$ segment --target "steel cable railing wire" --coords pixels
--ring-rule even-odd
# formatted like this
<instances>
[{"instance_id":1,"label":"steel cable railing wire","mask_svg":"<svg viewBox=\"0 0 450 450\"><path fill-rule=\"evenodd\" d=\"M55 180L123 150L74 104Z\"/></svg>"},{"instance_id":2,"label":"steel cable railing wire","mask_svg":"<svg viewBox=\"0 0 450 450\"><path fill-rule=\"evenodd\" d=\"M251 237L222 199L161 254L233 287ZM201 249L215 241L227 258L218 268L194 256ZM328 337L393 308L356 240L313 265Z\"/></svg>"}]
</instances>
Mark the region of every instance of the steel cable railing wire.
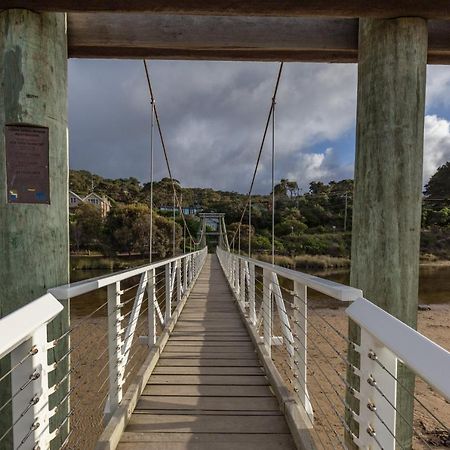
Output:
<instances>
[{"instance_id":1,"label":"steel cable railing wire","mask_svg":"<svg viewBox=\"0 0 450 450\"><path fill-rule=\"evenodd\" d=\"M16 392L12 394L10 398L0 407L0 413L13 401L15 397L22 392L28 386L34 381L38 379L41 375L41 372L36 369L35 369L33 373L29 376L28 380L20 386Z\"/></svg>"},{"instance_id":2,"label":"steel cable railing wire","mask_svg":"<svg viewBox=\"0 0 450 450\"><path fill-rule=\"evenodd\" d=\"M355 371L356 368L347 360L343 354L336 350L330 343L326 338L313 324L308 321L308 324L313 327L316 332L330 347L337 355L341 360L344 364L352 370ZM289 324L285 324L289 326L289 329L293 335L294 339L303 344L298 337L293 331ZM330 365L339 377L343 382L343 379L332 365L331 365L326 358L326 362L330 364ZM324 356L326 355L316 346L317 351L318 351ZM305 319L307 318L298 310L299 314ZM292 321L295 321L293 317L289 316ZM278 296L277 292L272 292L273 294ZM292 342L288 342L292 345L295 344ZM288 338L285 336L286 340Z\"/></svg>"},{"instance_id":3,"label":"steel cable railing wire","mask_svg":"<svg viewBox=\"0 0 450 450\"><path fill-rule=\"evenodd\" d=\"M66 332L61 336L54 340L53 343L55 345L64 337L71 334L87 322L87 319L92 317L92 315L99 311L103 307L109 302L107 300L106 302L88 315L83 317L76 325L72 327ZM119 310L123 308L124 306L132 301L136 301L134 296L130 298L123 301L115 308L109 313L105 316L102 316L102 318L108 318ZM81 344L85 342L90 338L93 338L88 333L85 337L74 346L73 347L73 351L82 345ZM108 329L104 334L97 338L97 343L98 343L107 337L109 333Z\"/></svg>"},{"instance_id":4,"label":"steel cable railing wire","mask_svg":"<svg viewBox=\"0 0 450 450\"><path fill-rule=\"evenodd\" d=\"M25 416L30 409L39 402L40 396L36 394L29 400L29 401L26 407L25 408L19 415L15 421L14 420L12 424L0 437L0 444L9 434L13 429Z\"/></svg>"},{"instance_id":5,"label":"steel cable railing wire","mask_svg":"<svg viewBox=\"0 0 450 450\"><path fill-rule=\"evenodd\" d=\"M305 391L305 396L308 400L310 402L311 406L315 405L320 411L322 415L327 423L329 428L338 439L342 447L346 449L347 448L337 434L328 417L321 405L319 401L313 401ZM328 448L323 446L323 442L320 437L320 434L316 428L315 430L315 434L318 438L323 448ZM322 389L321 383L313 376L309 375L309 378L312 378L320 389ZM307 407L297 392L297 397L305 410L309 409ZM335 448L334 444L331 440L330 436L327 434L328 439L332 445L332 448ZM340 421L342 419L335 410L337 416ZM293 380L289 379L289 383L293 384ZM318 425L313 423L311 417L310 420L313 425ZM327 398L328 402L330 400ZM332 408L334 406L331 404ZM305 382L307 381L303 379Z\"/></svg>"},{"instance_id":6,"label":"steel cable railing wire","mask_svg":"<svg viewBox=\"0 0 450 450\"><path fill-rule=\"evenodd\" d=\"M340 401L345 409L354 414L354 412L346 402L344 397L339 394L335 387L335 383L331 380L329 378L324 371L319 363L314 358L310 358L315 364L327 382L333 390L336 396ZM306 347L302 343L302 347L306 352ZM298 368L299 366L297 361L296 363L294 359L294 363ZM344 381L342 388L346 388L346 384ZM312 346L313 345L317 351L318 349L313 342ZM299 354L303 364L306 364ZM333 366L329 364L331 368L335 370ZM290 365L291 370L295 370L291 367ZM335 411L338 416L339 414ZM311 378L311 374L309 377Z\"/></svg>"},{"instance_id":7,"label":"steel cable railing wire","mask_svg":"<svg viewBox=\"0 0 450 450\"><path fill-rule=\"evenodd\" d=\"M308 320L308 325L314 328L314 329L323 339L327 344L333 351L347 366L352 367L347 359L329 342L312 322ZM294 309L306 320L305 316L299 309L294 306L293 309ZM280 296L276 292L272 291L273 295Z\"/></svg>"},{"instance_id":8,"label":"steel cable railing wire","mask_svg":"<svg viewBox=\"0 0 450 450\"><path fill-rule=\"evenodd\" d=\"M412 399L416 401L421 407L425 409L425 410L446 432L450 432L450 430L431 410L424 405L422 401L401 382L378 358L375 352L373 352L373 356L372 358L382 369L386 371L391 378L395 380L398 386L399 386L410 395Z\"/></svg>"},{"instance_id":9,"label":"steel cable railing wire","mask_svg":"<svg viewBox=\"0 0 450 450\"><path fill-rule=\"evenodd\" d=\"M108 381L110 377L109 373L105 378L101 385L97 390L97 393L100 393L103 389ZM103 404L109 394L109 390L107 388L106 393L101 402L97 405L96 410L102 409ZM72 388L69 394L70 397L83 382L81 378L78 383L74 386ZM139 333L143 326L147 325L145 318L136 328L135 333ZM137 319L141 318L145 312L143 309ZM79 398L78 404L80 404L83 398ZM102 420L102 417L99 417L99 424ZM72 408L74 413L76 408ZM131 357L130 360L131 362Z\"/></svg>"},{"instance_id":10,"label":"steel cable railing wire","mask_svg":"<svg viewBox=\"0 0 450 450\"><path fill-rule=\"evenodd\" d=\"M431 447L428 443L414 427L414 425L410 423L410 421L405 418L401 411L397 409L395 405L392 402L381 390L378 386L375 379L371 385L371 386L375 388L377 391L390 406L395 410L397 414L410 429L422 442L429 449L431 449Z\"/></svg>"},{"instance_id":11,"label":"steel cable railing wire","mask_svg":"<svg viewBox=\"0 0 450 450\"><path fill-rule=\"evenodd\" d=\"M343 448L346 448L341 439L337 434L333 427L331 425L326 415L324 415L325 419L327 420L332 432L336 437ZM273 318L268 316L263 307L261 313L264 317L264 322L267 322L267 320L272 320ZM341 418L331 403L330 404L332 408L334 408L334 411L338 417L341 423L345 426L345 421ZM282 334L283 334L285 339L289 342L289 338L286 334L283 328L284 327L281 327ZM336 395L340 398L341 401L343 401L338 392L335 390ZM271 294L278 295L276 292L271 291ZM289 366L292 371L293 368L288 363L288 368ZM262 291L257 287L262 295L264 295ZM287 324L290 331L292 332L292 330L288 324ZM318 381L316 379L315 382L319 385ZM292 383L292 380L289 381ZM318 406L321 408L319 404ZM289 343L293 344L292 342ZM320 366L319 369L321 369ZM344 404L345 406L345 401Z\"/></svg>"},{"instance_id":12,"label":"steel cable railing wire","mask_svg":"<svg viewBox=\"0 0 450 450\"><path fill-rule=\"evenodd\" d=\"M36 346L32 346L26 355L12 367L4 374L0 376L0 384L9 375L31 357L38 353L38 349Z\"/></svg>"},{"instance_id":13,"label":"steel cable railing wire","mask_svg":"<svg viewBox=\"0 0 450 450\"><path fill-rule=\"evenodd\" d=\"M106 358L106 353L108 350L107 346L100 355L96 357L93 361L88 361L84 358L80 357L78 362L75 366L71 368L70 373L72 373L80 366L83 361L83 365L87 364L90 366L99 362L102 358L104 355L104 358L108 360L107 356ZM81 379L80 382L75 384L68 395L72 395L76 388L77 390L79 386L81 383ZM117 309L112 312L114 313L119 309L121 309L127 301L123 301L121 305L119 305ZM58 364L64 359L68 356L66 355L65 355L55 362ZM144 307L138 318L139 319L145 312ZM123 333L126 330L122 329L120 333L117 333L118 335ZM107 330L104 336L106 337L109 333ZM105 365L104 365L102 370L99 373L103 373ZM78 345L73 348L71 350L72 353L75 348L75 347L79 347ZM70 374L66 374L65 378L66 380L69 375ZM106 378L106 382L109 378L109 374ZM142 301L146 301L145 297ZM137 331L139 331L140 327L138 327ZM59 382L62 383L63 379ZM103 384L103 386L105 382L104 380ZM98 344L99 340L97 340ZM134 300L134 298L131 299ZM58 388L58 386L55 387ZM100 374L98 375L101 376Z\"/></svg>"},{"instance_id":14,"label":"steel cable railing wire","mask_svg":"<svg viewBox=\"0 0 450 450\"><path fill-rule=\"evenodd\" d=\"M271 104L265 126L262 139L258 153L254 171L252 177L249 190L247 195L248 199L244 206L244 208L239 221L238 229L236 229L231 240L230 247L234 245L235 240L238 230L241 226L245 215L245 213L249 204L255 181L263 150L267 134L272 116L277 95L280 81L284 64L285 63L281 62L279 68L274 89Z\"/></svg>"},{"instance_id":15,"label":"steel cable railing wire","mask_svg":"<svg viewBox=\"0 0 450 450\"><path fill-rule=\"evenodd\" d=\"M313 308L310 308L309 311L313 312L317 316L331 328L338 336L344 340L349 344L353 343L343 334L339 331L329 322ZM291 291L279 284L273 282L271 283L277 286L288 294L298 299L302 302L304 306L308 306L308 302L307 302L296 294L295 291ZM293 309L297 308L296 306L283 298L283 301Z\"/></svg>"},{"instance_id":16,"label":"steel cable railing wire","mask_svg":"<svg viewBox=\"0 0 450 450\"><path fill-rule=\"evenodd\" d=\"M123 345L127 343L127 339L130 340L130 347L123 356L130 355L124 376L124 384L132 374L142 358L145 350L144 346L137 345L140 331L148 325L147 319L145 315L148 310L148 295L144 294L143 303L147 303L147 305L142 305L141 309L137 317L128 319L127 328L137 322L135 331L132 341L130 336L124 340ZM154 285L154 301L162 313L165 314L165 277L164 272L160 272L156 277ZM99 375L103 380L103 375L108 364L107 352L109 348L104 348L100 355L96 356L93 361L84 361L86 359L81 357L79 362L71 368L70 373L74 373L83 362L83 365L102 364ZM118 310L122 309L137 298L134 295L129 298L122 297L119 305L105 317L109 317L112 314L116 314ZM64 401L72 397L78 390L85 377L81 377L80 382L75 384L65 396ZM69 349L69 351L55 362L56 366L68 357L80 345L75 345ZM105 386L109 379L109 373L104 379L98 391L98 393L105 389L105 395L103 400L105 400L109 391ZM106 306L106 302L82 319L84 325L89 318ZM120 316L120 322L126 321L132 311L131 310ZM128 292L137 287L140 283L120 291L122 296L124 292ZM59 389L63 383L69 377L69 373L54 388ZM80 401L76 403L85 402L83 395L76 394ZM116 335L122 334L126 331L123 327ZM96 409L101 408L103 402L101 402ZM78 327L72 327L71 331L75 331ZM110 331L106 331L104 338L108 335Z\"/></svg>"},{"instance_id":17,"label":"steel cable railing wire","mask_svg":"<svg viewBox=\"0 0 450 450\"><path fill-rule=\"evenodd\" d=\"M324 377L333 388L334 391L336 395L343 404L347 409L346 403L331 383L329 379L321 368L316 361L314 361ZM341 417L340 417L338 412L336 410L330 402L330 406L333 408L336 415L340 421L343 425L345 428L345 420ZM339 441L341 445L345 448L341 439L337 434L333 427L332 429L333 433ZM263 307L262 312L263 317L264 315L264 321L268 321L266 320L271 319L273 318L271 316L269 319ZM286 334L283 328L284 327L281 327L282 334L283 334L285 339L289 342L289 338ZM260 288L259 289L257 285L255 289L259 290L259 293L263 295L263 293ZM273 291L271 291L271 294L278 295L280 295ZM293 367L288 364L288 367L293 371ZM317 381L319 380L313 380L319 385L321 384ZM289 325L288 326L288 327L291 332L293 331ZM334 370L334 369L330 363L331 368ZM301 341L300 344L304 345ZM328 420L326 416L325 415L326 420ZM295 344L293 343L291 342L291 344ZM340 377L341 379L342 381L342 377ZM292 384L292 380L290 380L291 382ZM330 422L329 425L331 425Z\"/></svg>"},{"instance_id":18,"label":"steel cable railing wire","mask_svg":"<svg viewBox=\"0 0 450 450\"><path fill-rule=\"evenodd\" d=\"M342 447L346 448L342 441L336 432L329 419L328 416L320 405L320 403L315 401L313 402L307 394L307 397L311 404L316 404L319 408L324 418L328 424L330 429L339 441ZM341 402L345 405L345 402L336 390L324 373L321 367L316 363L317 366L322 374L327 380L330 385ZM334 412L336 416L345 428L345 420L341 417L329 398L325 396L327 400ZM309 378L312 378L316 384L320 389L323 389L323 385L316 378L310 374ZM294 373L293 367L287 363L287 367ZM306 410L306 406L297 394L297 396ZM267 315L263 311L263 316L265 316L264 321L268 320L267 319ZM288 377L289 382L293 385L293 380ZM282 331L286 340L288 341L288 339ZM330 441L333 447L334 447L333 443L334 442ZM272 349L276 351L276 346ZM298 363L295 364L298 366Z\"/></svg>"},{"instance_id":19,"label":"steel cable railing wire","mask_svg":"<svg viewBox=\"0 0 450 450\"><path fill-rule=\"evenodd\" d=\"M354 344L353 343L320 314L314 310L315 315L317 316L340 337L348 343ZM400 414L400 417L427 448L431 448L424 438L415 430L413 425ZM414 395L414 399L419 402L422 407L447 431L448 429L438 417L432 412ZM351 388L346 381L329 362L326 358L325 360L339 378L342 383L348 388ZM401 449L403 446L398 441L393 431L389 429L387 425L380 416L379 420L387 429L387 430L393 437ZM393 408L398 411L392 403L376 385L374 386L380 394L389 404ZM278 285L280 288L299 299L306 305L304 301L293 292L288 290L282 286ZM313 325L318 335L329 345L329 343L320 331ZM353 370L357 369L344 358L344 362ZM321 367L318 366L319 369L326 378L329 383L331 383ZM325 356L315 344L314 342L309 342L324 356ZM284 300L292 309L296 309L295 305L293 305L286 300ZM331 347L335 353L343 359L342 355L338 353L334 347ZM377 361L385 370L389 372L388 369L383 366L381 362L377 360ZM398 381L396 377L394 377L392 373L388 373L397 381ZM344 406L348 409L349 407L344 402ZM305 319L305 316L299 311L299 312ZM406 388L400 383L400 387ZM278 295L275 291L273 295ZM260 288L259 290L262 295L262 292ZM293 319L291 315L289 319ZM340 397L341 402L344 401ZM298 341L297 336L294 336ZM261 280L258 281L262 284Z\"/></svg>"},{"instance_id":20,"label":"steel cable railing wire","mask_svg":"<svg viewBox=\"0 0 450 450\"><path fill-rule=\"evenodd\" d=\"M183 209L177 194L175 183L170 166L167 149L162 131L158 112L151 82L150 74L146 60L143 60L147 83L152 104L158 132L160 138L161 146L163 150L164 157L171 182L176 203L180 213L180 217L182 217L183 223L187 230L191 241L194 245L194 248L200 244L203 236L203 234L198 241L195 241L187 224Z\"/></svg>"},{"instance_id":21,"label":"steel cable railing wire","mask_svg":"<svg viewBox=\"0 0 450 450\"><path fill-rule=\"evenodd\" d=\"M76 329L87 322L94 314L100 311L100 310L108 305L108 300L107 300L103 303L93 311L86 316L84 316L80 319L79 320L76 325L71 327L65 332L61 335L60 336L53 340L53 345L57 345L61 340L69 335Z\"/></svg>"}]
</instances>

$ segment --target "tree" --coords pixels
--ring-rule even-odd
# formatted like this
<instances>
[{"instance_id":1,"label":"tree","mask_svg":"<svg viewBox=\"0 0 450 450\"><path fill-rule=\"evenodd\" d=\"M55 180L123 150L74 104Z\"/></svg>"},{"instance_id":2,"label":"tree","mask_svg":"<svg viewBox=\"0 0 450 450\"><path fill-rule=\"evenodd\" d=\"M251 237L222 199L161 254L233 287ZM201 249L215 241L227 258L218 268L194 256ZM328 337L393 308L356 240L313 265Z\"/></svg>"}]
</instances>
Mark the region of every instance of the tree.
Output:
<instances>
[{"instance_id":1,"label":"tree","mask_svg":"<svg viewBox=\"0 0 450 450\"><path fill-rule=\"evenodd\" d=\"M326 194L329 192L329 186L325 185L323 182L319 181L311 181L310 184L309 192L313 195Z\"/></svg>"},{"instance_id":2,"label":"tree","mask_svg":"<svg viewBox=\"0 0 450 450\"><path fill-rule=\"evenodd\" d=\"M298 195L299 191L298 183L295 180L281 179L279 183L274 186L274 191L276 196L287 197L288 195L291 199L292 198L297 195Z\"/></svg>"},{"instance_id":3,"label":"tree","mask_svg":"<svg viewBox=\"0 0 450 450\"><path fill-rule=\"evenodd\" d=\"M94 245L98 245L102 235L103 221L100 211L93 205L86 203L82 203L76 208L75 212L71 215L70 226L69 226L71 242L75 244L76 250L79 251L81 247L87 249Z\"/></svg>"},{"instance_id":4,"label":"tree","mask_svg":"<svg viewBox=\"0 0 450 450\"><path fill-rule=\"evenodd\" d=\"M105 226L105 240L110 251L114 253L148 253L149 249L150 223L150 208L146 205L137 203L132 205L122 205L111 210L107 218ZM171 254L173 245L173 221L154 213L153 236L153 252L159 257L165 257ZM175 224L175 247L179 249L182 236L182 229L179 224Z\"/></svg>"},{"instance_id":5,"label":"tree","mask_svg":"<svg viewBox=\"0 0 450 450\"><path fill-rule=\"evenodd\" d=\"M280 223L275 226L275 235L278 237L297 235L304 233L308 227L302 222L293 218L287 218Z\"/></svg>"},{"instance_id":6,"label":"tree","mask_svg":"<svg viewBox=\"0 0 450 450\"><path fill-rule=\"evenodd\" d=\"M84 196L93 191L100 195L107 196L115 202L131 203L139 201L141 189L141 184L136 178L132 177L128 178L112 179L104 178L85 170L70 170L69 175L69 185L71 190L79 195Z\"/></svg>"},{"instance_id":7,"label":"tree","mask_svg":"<svg viewBox=\"0 0 450 450\"><path fill-rule=\"evenodd\" d=\"M286 184L287 191L289 192L289 196L292 198L298 196L299 194L299 188L298 183L294 180L288 180Z\"/></svg>"},{"instance_id":8,"label":"tree","mask_svg":"<svg viewBox=\"0 0 450 450\"><path fill-rule=\"evenodd\" d=\"M169 177L165 177L158 182L154 182L153 187L153 202L155 207L157 207L173 205L173 190L172 181ZM143 186L141 198L149 204L150 198L150 183L148 183ZM181 200L182 189L178 180L174 179L174 183L175 189L177 193L178 200Z\"/></svg>"},{"instance_id":9,"label":"tree","mask_svg":"<svg viewBox=\"0 0 450 450\"><path fill-rule=\"evenodd\" d=\"M425 195L429 198L441 198L450 199L450 161L445 164L439 167L435 174L431 177L428 183L425 187Z\"/></svg>"}]
</instances>

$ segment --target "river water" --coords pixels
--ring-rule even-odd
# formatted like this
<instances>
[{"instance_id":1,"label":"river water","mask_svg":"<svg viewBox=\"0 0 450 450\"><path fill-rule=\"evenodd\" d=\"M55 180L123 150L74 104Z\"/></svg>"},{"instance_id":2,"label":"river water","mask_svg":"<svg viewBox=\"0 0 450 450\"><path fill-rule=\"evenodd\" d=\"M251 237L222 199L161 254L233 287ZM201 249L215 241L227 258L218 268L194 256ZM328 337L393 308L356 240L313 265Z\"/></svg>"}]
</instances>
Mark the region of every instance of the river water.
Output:
<instances>
[{"instance_id":1,"label":"river water","mask_svg":"<svg viewBox=\"0 0 450 450\"><path fill-rule=\"evenodd\" d=\"M420 268L419 291L419 304L450 304L450 265L444 266L423 266ZM107 269L104 263L102 269L85 269L88 265L85 259L76 256L76 262L72 261L72 267L80 266L85 268L79 269L75 269L71 271L71 282L78 281L111 273L123 269L125 260L125 266L132 267L145 263L142 259L133 259L127 258L118 265L116 259ZM99 306L105 302L106 298L106 289L101 289L77 298L73 300L71 306L72 316L83 316L90 310ZM314 273L315 275L341 283L345 284L349 283L349 270L342 270L340 271L331 271ZM311 297L313 299L317 296L313 294ZM82 260L83 264L77 264Z\"/></svg>"},{"instance_id":2,"label":"river water","mask_svg":"<svg viewBox=\"0 0 450 450\"><path fill-rule=\"evenodd\" d=\"M444 266L420 266L419 289L419 304L440 304L445 303L450 304L450 265ZM349 270L333 272L334 271L316 273L317 275L343 284L349 284L350 274Z\"/></svg>"}]
</instances>

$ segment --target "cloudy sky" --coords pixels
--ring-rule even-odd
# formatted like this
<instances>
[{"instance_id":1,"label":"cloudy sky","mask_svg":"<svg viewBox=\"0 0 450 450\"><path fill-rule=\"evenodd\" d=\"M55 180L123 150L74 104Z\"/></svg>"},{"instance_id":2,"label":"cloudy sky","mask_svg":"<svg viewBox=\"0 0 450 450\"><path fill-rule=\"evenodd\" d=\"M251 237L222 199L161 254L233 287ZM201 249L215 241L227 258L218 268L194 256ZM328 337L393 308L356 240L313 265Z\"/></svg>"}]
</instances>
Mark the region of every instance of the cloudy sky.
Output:
<instances>
[{"instance_id":1,"label":"cloudy sky","mask_svg":"<svg viewBox=\"0 0 450 450\"><path fill-rule=\"evenodd\" d=\"M266 119L278 66L274 63L198 62L156 61L150 63L153 86L174 176L186 186L214 188L247 192ZM72 169L86 169L106 177L136 177L143 182L149 181L150 106L142 61L118 61L70 60L69 67L70 164ZM289 63L285 65L278 96L276 115L276 178L296 179L304 190L311 180L339 180L353 175L356 98L356 65L306 64ZM425 142L424 181L442 164L450 159L450 67L428 66ZM267 144L256 181L256 192L270 192L270 148ZM155 146L155 178L167 176L160 146Z\"/></svg>"}]
</instances>

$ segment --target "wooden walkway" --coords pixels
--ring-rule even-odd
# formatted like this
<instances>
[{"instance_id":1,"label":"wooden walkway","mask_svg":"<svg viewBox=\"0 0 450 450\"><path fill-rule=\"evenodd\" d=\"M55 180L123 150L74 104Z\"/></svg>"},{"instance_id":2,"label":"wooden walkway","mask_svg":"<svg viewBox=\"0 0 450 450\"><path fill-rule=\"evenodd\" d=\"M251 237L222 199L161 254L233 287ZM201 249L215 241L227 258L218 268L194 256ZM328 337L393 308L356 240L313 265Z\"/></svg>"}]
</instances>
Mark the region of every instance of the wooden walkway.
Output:
<instances>
[{"instance_id":1,"label":"wooden walkway","mask_svg":"<svg viewBox=\"0 0 450 450\"><path fill-rule=\"evenodd\" d=\"M141 397L118 446L118 450L287 450L295 449L286 421L270 388L219 263L215 255L208 255L205 265L155 369Z\"/></svg>"}]
</instances>

